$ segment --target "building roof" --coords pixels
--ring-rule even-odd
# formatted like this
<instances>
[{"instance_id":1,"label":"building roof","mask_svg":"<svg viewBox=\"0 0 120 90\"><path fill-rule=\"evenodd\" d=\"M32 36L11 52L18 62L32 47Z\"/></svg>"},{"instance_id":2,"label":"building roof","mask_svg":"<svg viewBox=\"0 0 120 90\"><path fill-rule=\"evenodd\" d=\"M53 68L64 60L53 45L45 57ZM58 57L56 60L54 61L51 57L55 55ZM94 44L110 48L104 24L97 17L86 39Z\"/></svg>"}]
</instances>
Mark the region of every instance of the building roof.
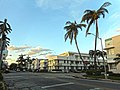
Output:
<instances>
[{"instance_id":1,"label":"building roof","mask_svg":"<svg viewBox=\"0 0 120 90\"><path fill-rule=\"evenodd\" d=\"M112 47L107 47L103 49L106 50L111 49L116 47L110 46Z\"/></svg>"}]
</instances>

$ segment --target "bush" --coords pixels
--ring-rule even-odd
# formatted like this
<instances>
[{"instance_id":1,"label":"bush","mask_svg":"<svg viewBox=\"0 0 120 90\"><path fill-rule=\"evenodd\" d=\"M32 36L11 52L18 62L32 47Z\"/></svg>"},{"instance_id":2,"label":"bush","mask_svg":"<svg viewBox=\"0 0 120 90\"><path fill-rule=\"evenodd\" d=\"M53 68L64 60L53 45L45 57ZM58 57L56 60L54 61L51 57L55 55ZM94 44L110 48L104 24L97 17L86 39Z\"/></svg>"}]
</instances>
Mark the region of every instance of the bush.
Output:
<instances>
[{"instance_id":1,"label":"bush","mask_svg":"<svg viewBox=\"0 0 120 90\"><path fill-rule=\"evenodd\" d=\"M98 75L96 76L101 75L101 70L87 70L86 73L88 75Z\"/></svg>"},{"instance_id":2,"label":"bush","mask_svg":"<svg viewBox=\"0 0 120 90\"><path fill-rule=\"evenodd\" d=\"M109 79L116 80L120 80L120 77L112 76L108 76Z\"/></svg>"},{"instance_id":3,"label":"bush","mask_svg":"<svg viewBox=\"0 0 120 90\"><path fill-rule=\"evenodd\" d=\"M48 72L48 70L40 70L40 72Z\"/></svg>"},{"instance_id":4,"label":"bush","mask_svg":"<svg viewBox=\"0 0 120 90\"><path fill-rule=\"evenodd\" d=\"M8 90L7 87L7 86L4 80L3 81L3 76L0 70L0 90Z\"/></svg>"},{"instance_id":5,"label":"bush","mask_svg":"<svg viewBox=\"0 0 120 90\"><path fill-rule=\"evenodd\" d=\"M1 71L0 74L0 81L3 81L3 77Z\"/></svg>"},{"instance_id":6,"label":"bush","mask_svg":"<svg viewBox=\"0 0 120 90\"><path fill-rule=\"evenodd\" d=\"M113 73L108 75L111 76L120 77L120 74L118 73Z\"/></svg>"},{"instance_id":7,"label":"bush","mask_svg":"<svg viewBox=\"0 0 120 90\"><path fill-rule=\"evenodd\" d=\"M86 73L88 75L93 75L93 70L87 70Z\"/></svg>"},{"instance_id":8,"label":"bush","mask_svg":"<svg viewBox=\"0 0 120 90\"><path fill-rule=\"evenodd\" d=\"M112 76L113 74L113 72L111 71L109 71L106 73L110 75L108 76Z\"/></svg>"}]
</instances>

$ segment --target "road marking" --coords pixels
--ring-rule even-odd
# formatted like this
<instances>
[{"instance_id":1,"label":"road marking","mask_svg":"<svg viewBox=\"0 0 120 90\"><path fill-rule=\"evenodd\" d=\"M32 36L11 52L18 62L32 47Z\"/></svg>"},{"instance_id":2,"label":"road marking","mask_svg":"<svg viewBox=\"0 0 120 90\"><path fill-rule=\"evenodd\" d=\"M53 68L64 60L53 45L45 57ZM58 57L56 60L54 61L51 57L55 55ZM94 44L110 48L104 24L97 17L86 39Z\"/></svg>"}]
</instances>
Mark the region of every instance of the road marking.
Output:
<instances>
[{"instance_id":1,"label":"road marking","mask_svg":"<svg viewBox=\"0 0 120 90\"><path fill-rule=\"evenodd\" d=\"M47 86L46 86L40 87L44 89L46 88L55 87L68 85L75 84L71 82L69 83L56 84Z\"/></svg>"},{"instance_id":2,"label":"road marking","mask_svg":"<svg viewBox=\"0 0 120 90\"><path fill-rule=\"evenodd\" d=\"M20 78L24 76L8 76L10 77L5 77L6 79L13 78Z\"/></svg>"},{"instance_id":3,"label":"road marking","mask_svg":"<svg viewBox=\"0 0 120 90\"><path fill-rule=\"evenodd\" d=\"M88 89L91 90L104 90L100 88L94 88L92 89Z\"/></svg>"}]
</instances>

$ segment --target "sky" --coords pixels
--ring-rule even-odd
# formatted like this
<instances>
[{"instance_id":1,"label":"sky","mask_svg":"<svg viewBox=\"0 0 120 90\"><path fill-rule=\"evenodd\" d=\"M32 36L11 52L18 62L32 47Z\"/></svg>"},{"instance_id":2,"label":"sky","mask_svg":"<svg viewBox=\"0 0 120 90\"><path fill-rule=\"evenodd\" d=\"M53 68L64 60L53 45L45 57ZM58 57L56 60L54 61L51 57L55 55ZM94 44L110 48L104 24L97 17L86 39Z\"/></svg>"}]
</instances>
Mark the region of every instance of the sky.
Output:
<instances>
[{"instance_id":1,"label":"sky","mask_svg":"<svg viewBox=\"0 0 120 90\"><path fill-rule=\"evenodd\" d=\"M109 12L109 14L106 13L104 20L102 17L98 20L99 28L99 35L103 40L103 45L105 39L116 35L120 35L120 0L115 0L117 1L111 0L0 0L0 9L1 13L0 16L0 20L2 21L6 18L11 26L12 28L12 32L7 36L11 39L10 41L10 45L8 48L8 59L11 60L18 58L18 55L23 54L29 55L29 56L37 58L45 58L45 56L50 54L55 55L57 55L64 52L70 51L77 52L77 50L74 43L71 45L69 41L69 40L65 42L64 38L64 34L67 32L64 29L65 24L68 20L72 22L76 20L79 24L86 8L87 9L94 10L100 9L98 8L105 2L109 2L113 5L108 6L107 8ZM88 53L90 49L94 49L94 36L90 35L86 37L85 36L86 27L81 30L83 31L79 30L79 33L77 37L79 48L82 53ZM89 32L94 34L95 32L95 25L92 25ZM100 49L100 43L98 39L98 43L97 48Z\"/></svg>"}]
</instances>

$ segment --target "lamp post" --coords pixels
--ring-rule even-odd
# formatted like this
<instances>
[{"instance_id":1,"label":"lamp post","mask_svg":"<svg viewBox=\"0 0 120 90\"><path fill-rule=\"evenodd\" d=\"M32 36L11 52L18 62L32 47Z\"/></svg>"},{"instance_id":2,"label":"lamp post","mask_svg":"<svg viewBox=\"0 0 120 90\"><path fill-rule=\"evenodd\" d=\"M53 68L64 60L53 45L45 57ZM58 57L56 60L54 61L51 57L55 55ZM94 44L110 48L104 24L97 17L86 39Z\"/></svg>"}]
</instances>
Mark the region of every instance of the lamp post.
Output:
<instances>
[{"instance_id":1,"label":"lamp post","mask_svg":"<svg viewBox=\"0 0 120 90\"><path fill-rule=\"evenodd\" d=\"M107 74L106 65L104 57L103 47L102 38L98 37L99 40L100 38L102 52L103 58L104 71L105 72L104 76L105 74L105 79L107 79ZM93 33L87 33L87 34L95 36Z\"/></svg>"}]
</instances>

